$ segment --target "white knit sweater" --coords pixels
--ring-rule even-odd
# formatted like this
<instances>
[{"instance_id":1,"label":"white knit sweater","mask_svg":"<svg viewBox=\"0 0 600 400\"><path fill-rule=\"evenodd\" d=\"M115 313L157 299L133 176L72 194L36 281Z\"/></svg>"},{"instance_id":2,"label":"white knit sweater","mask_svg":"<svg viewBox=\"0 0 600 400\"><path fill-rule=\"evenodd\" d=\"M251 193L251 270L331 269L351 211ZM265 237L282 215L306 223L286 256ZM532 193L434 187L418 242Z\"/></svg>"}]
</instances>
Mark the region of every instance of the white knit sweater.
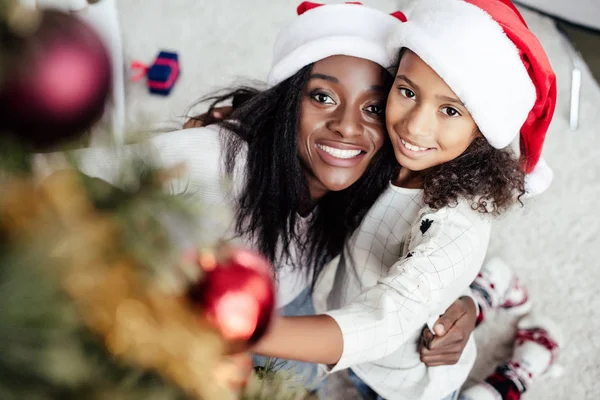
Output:
<instances>
[{"instance_id":1,"label":"white knit sweater","mask_svg":"<svg viewBox=\"0 0 600 400\"><path fill-rule=\"evenodd\" d=\"M167 168L183 166L183 173L168 182L166 189L172 195L184 196L201 207L204 214L217 213L223 215L222 222L211 226L208 239L224 238L229 239L234 237L232 226L231 211L235 206L235 197L244 186L245 150L240 151L233 176L227 176L223 168L224 138L228 133L213 125L208 127L189 129L160 134L140 143L126 146L118 151L108 148L90 148L74 152L81 171L90 176L114 183L120 181L119 173L123 171L122 164L127 155L136 154L156 166ZM278 307L283 307L294 299L309 284L306 275L292 270L293 263L280 260L277 278L278 285L277 302ZM39 155L35 157L36 168L41 176L47 175L58 168L65 167L60 161L63 155ZM237 237L237 241L251 248L255 247L249 238ZM306 219L300 219L297 228L301 231L305 229ZM295 254L295 248L291 248L291 254ZM190 243L197 241L192 239Z\"/></svg>"}]
</instances>

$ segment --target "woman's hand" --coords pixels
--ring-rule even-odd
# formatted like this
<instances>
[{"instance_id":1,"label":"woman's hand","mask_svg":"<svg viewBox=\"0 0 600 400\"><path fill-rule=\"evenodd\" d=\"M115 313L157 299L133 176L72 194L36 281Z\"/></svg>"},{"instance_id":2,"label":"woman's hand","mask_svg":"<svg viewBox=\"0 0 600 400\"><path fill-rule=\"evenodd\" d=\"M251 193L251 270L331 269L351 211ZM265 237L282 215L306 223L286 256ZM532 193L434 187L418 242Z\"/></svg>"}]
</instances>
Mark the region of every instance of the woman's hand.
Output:
<instances>
[{"instance_id":1,"label":"woman's hand","mask_svg":"<svg viewBox=\"0 0 600 400\"><path fill-rule=\"evenodd\" d=\"M453 303L443 315L438 320L434 326L435 335L431 333L428 327L424 328L419 346L419 350L421 357L421 361L430 367L444 365L452 365L457 363L475 326L477 316L476 313L476 306L472 298L468 297L461 297Z\"/></svg>"},{"instance_id":2,"label":"woman's hand","mask_svg":"<svg viewBox=\"0 0 600 400\"><path fill-rule=\"evenodd\" d=\"M186 121L183 128L185 129L201 127L220 122L221 121L229 116L233 110L231 106L226 106L222 107L218 107L213 109L209 112L200 115L189 119L190 120Z\"/></svg>"},{"instance_id":3,"label":"woman's hand","mask_svg":"<svg viewBox=\"0 0 600 400\"><path fill-rule=\"evenodd\" d=\"M239 354L224 356L223 358L215 367L215 377L219 382L227 387L234 392L239 393L244 389L253 370L253 365L251 356L247 353L237 353Z\"/></svg>"}]
</instances>

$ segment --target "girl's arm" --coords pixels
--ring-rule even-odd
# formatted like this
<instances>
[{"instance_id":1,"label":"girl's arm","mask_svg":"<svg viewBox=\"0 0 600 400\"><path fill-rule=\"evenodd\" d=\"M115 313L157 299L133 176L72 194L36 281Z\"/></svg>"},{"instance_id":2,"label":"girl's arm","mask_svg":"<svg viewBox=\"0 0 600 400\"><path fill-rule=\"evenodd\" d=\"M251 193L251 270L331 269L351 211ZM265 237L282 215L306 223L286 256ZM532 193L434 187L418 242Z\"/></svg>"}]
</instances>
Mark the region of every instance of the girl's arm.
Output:
<instances>
[{"instance_id":1,"label":"girl's arm","mask_svg":"<svg viewBox=\"0 0 600 400\"><path fill-rule=\"evenodd\" d=\"M257 353L271 356L325 364L335 364L334 371L357 364L377 360L393 353L427 323L433 324L437 318L469 285L479 271L489 239L490 223L467 206L426 213L413 227L408 255L393 266L388 275L380 279L378 284L366 290L354 301L341 309L330 311L325 315L310 317L292 317L278 319L267 336L254 349Z\"/></svg>"}]
</instances>

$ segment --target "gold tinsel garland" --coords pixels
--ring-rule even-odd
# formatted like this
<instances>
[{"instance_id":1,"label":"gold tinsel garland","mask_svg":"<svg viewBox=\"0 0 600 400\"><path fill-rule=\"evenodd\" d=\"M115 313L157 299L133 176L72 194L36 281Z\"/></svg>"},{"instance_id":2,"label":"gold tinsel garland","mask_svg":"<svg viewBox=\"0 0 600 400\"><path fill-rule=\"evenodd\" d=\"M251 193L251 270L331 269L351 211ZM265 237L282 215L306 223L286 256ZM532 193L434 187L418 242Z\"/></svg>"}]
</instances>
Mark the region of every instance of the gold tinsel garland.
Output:
<instances>
[{"instance_id":1,"label":"gold tinsel garland","mask_svg":"<svg viewBox=\"0 0 600 400\"><path fill-rule=\"evenodd\" d=\"M122 246L118 243L119 227L112 215L95 210L82 186L79 174L71 170L53 174L37 186L30 179L16 179L4 184L0 204L0 219L10 236L8 240L14 243L28 241L44 245L51 256L60 260L62 278L65 290L75 303L82 319L91 331L102 337L107 348L115 357L133 365L156 371L179 386L194 398L205 399L225 399L238 397L230 385L239 380L229 359L223 357L224 344L220 335L203 320L201 310L193 309L183 296L162 291L130 255L122 252Z\"/></svg>"}]
</instances>

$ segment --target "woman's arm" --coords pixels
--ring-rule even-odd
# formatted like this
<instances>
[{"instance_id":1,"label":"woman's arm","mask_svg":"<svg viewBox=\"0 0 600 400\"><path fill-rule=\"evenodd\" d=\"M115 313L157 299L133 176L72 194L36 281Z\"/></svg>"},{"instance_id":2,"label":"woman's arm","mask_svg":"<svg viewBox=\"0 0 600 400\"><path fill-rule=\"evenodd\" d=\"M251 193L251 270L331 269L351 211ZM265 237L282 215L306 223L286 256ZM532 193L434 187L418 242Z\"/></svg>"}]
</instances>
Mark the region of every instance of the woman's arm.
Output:
<instances>
[{"instance_id":1,"label":"woman's arm","mask_svg":"<svg viewBox=\"0 0 600 400\"><path fill-rule=\"evenodd\" d=\"M135 144L124 146L117 149L108 147L88 148L62 153L44 154L33 156L36 174L40 180L55 171L69 167L65 160L67 155L75 160L77 168L86 175L106 181L112 184L126 184L127 163L135 159L157 168L173 169L177 172L166 184L165 190L173 195L192 194L202 191L203 201L223 201L223 172L221 167L222 143L219 131L211 128L201 128L202 134L189 130L183 130L161 134Z\"/></svg>"},{"instance_id":2,"label":"woman's arm","mask_svg":"<svg viewBox=\"0 0 600 400\"><path fill-rule=\"evenodd\" d=\"M289 359L314 363L327 364L336 364L342 355L343 343L342 333L336 321L327 315L316 315L314 316L288 317L276 317L267 333L251 351L269 357Z\"/></svg>"},{"instance_id":3,"label":"woman's arm","mask_svg":"<svg viewBox=\"0 0 600 400\"><path fill-rule=\"evenodd\" d=\"M267 356L288 359L331 365L336 364L342 355L343 345L342 333L335 320L327 315L300 317L277 317L266 336L253 348L254 352ZM421 359L427 366L452 365L458 361L475 326L476 314L476 307L472 297L461 297L441 316L434 326L435 335L431 333L428 327L424 328L419 348ZM304 334L304 332L318 332L318 340L310 334ZM299 344L294 347L289 346L290 341Z\"/></svg>"}]
</instances>

